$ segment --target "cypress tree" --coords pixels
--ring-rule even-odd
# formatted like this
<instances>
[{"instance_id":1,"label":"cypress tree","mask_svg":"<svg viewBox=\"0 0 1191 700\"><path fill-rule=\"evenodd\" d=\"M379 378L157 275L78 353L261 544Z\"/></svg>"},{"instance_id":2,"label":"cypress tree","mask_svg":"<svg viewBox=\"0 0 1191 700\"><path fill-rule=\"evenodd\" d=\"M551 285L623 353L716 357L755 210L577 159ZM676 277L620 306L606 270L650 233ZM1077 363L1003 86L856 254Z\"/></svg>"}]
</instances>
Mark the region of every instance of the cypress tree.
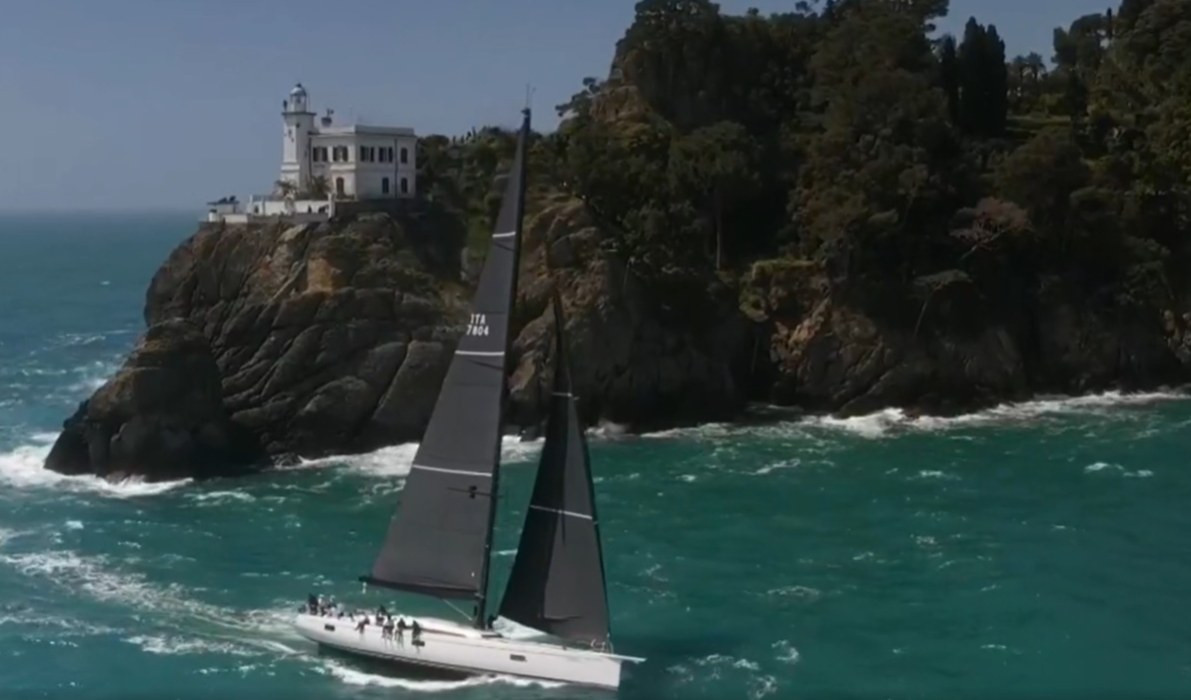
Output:
<instances>
[{"instance_id":1,"label":"cypress tree","mask_svg":"<svg viewBox=\"0 0 1191 700\"><path fill-rule=\"evenodd\" d=\"M956 125L960 125L960 80L956 41L951 35L946 35L943 40L941 48L940 69L941 86L946 95L948 106L948 111L951 122Z\"/></svg>"}]
</instances>

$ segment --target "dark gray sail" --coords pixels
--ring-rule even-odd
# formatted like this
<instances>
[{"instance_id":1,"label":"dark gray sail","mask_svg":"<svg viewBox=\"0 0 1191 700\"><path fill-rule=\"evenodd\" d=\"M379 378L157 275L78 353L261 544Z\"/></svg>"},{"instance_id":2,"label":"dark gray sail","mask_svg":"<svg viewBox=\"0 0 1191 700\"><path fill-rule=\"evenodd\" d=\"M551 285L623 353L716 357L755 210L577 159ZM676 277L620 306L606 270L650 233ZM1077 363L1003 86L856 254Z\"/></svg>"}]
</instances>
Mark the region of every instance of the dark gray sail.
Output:
<instances>
[{"instance_id":1,"label":"dark gray sail","mask_svg":"<svg viewBox=\"0 0 1191 700\"><path fill-rule=\"evenodd\" d=\"M604 648L609 639L609 619L602 552L587 446L578 415L566 353L560 302L556 293L554 303L556 338L554 384L543 449L520 543L501 606L500 615L527 626L571 641Z\"/></svg>"},{"instance_id":2,"label":"dark gray sail","mask_svg":"<svg viewBox=\"0 0 1191 700\"><path fill-rule=\"evenodd\" d=\"M389 524L387 536L368 576L361 578L369 583L446 598L476 597L478 605L477 619L482 619L498 476L510 315L516 287L529 115L526 111L517 145L516 153L486 260L472 304L466 330L458 344L400 498L402 504Z\"/></svg>"}]
</instances>

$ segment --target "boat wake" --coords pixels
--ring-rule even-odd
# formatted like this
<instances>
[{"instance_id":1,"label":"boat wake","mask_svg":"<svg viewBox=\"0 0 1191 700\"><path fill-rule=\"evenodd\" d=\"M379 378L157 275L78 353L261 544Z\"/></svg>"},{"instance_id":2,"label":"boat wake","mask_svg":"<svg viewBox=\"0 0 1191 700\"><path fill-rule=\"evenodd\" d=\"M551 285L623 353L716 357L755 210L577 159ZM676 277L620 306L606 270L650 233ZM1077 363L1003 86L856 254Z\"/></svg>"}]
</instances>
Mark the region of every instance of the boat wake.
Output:
<instances>
[{"instance_id":1,"label":"boat wake","mask_svg":"<svg viewBox=\"0 0 1191 700\"><path fill-rule=\"evenodd\" d=\"M149 654L169 656L197 655L241 659L290 660L313 666L313 670L349 685L401 688L421 692L440 692L496 684L520 687L556 688L564 684L528 680L509 676L494 675L455 680L420 680L384 675L353 668L350 663L319 657L314 648L292 632L292 612L278 608L241 611L201 602L180 584L152 584L143 575L118 570L106 556L87 556L66 550L44 552L0 553L0 563L35 581L36 585L52 585L104 603L126 608L135 625L146 621L145 629L134 633L130 627L88 626L40 611L18 610L0 612L0 626L11 625L35 630L51 625L51 635L59 637L68 629L71 636L113 635ZM23 533L0 529L0 546Z\"/></svg>"},{"instance_id":2,"label":"boat wake","mask_svg":"<svg viewBox=\"0 0 1191 700\"><path fill-rule=\"evenodd\" d=\"M241 648L256 648L262 652L289 654L299 653L284 642L298 639L291 629L289 614L277 609L239 611L203 602L194 597L193 592L178 584L157 584L138 573L122 571L105 555L87 556L68 550L12 553L0 553L0 564L10 567L39 586L50 585L74 594L80 594L95 601L126 609L132 618L139 620L144 613L152 613L152 634L137 634L127 639L154 653L186 653L214 643L221 643ZM187 634L180 638L173 630L185 630Z\"/></svg>"},{"instance_id":3,"label":"boat wake","mask_svg":"<svg viewBox=\"0 0 1191 700\"><path fill-rule=\"evenodd\" d=\"M522 688L536 688L549 689L563 687L564 683L534 680L502 675L475 676L459 680L420 680L366 672L352 667L342 662L321 658L316 670L349 685L397 688L426 693L444 692L493 685L504 685Z\"/></svg>"}]
</instances>

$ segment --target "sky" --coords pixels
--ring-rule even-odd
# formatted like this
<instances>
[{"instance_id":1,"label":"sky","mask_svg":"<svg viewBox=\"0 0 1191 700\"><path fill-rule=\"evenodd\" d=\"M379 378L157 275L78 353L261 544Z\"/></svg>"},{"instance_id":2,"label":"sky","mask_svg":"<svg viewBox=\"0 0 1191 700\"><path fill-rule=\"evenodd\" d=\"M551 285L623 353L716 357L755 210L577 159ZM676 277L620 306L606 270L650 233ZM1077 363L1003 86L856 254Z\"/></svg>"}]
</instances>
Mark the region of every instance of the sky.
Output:
<instances>
[{"instance_id":1,"label":"sky","mask_svg":"<svg viewBox=\"0 0 1191 700\"><path fill-rule=\"evenodd\" d=\"M633 18L633 0L175 0L4 0L0 17L0 127L5 143L0 161L0 210L204 210L203 202L224 195L268 192L277 176L281 145L280 103L297 80L307 87L315 112L331 106L339 120L412 127L420 133L462 134L475 125L516 125L528 85L532 85L535 127L545 131L557 124L553 106L566 101L586 76L605 76L615 43ZM997 25L1011 55L1038 51L1049 58L1053 28L1089 12L1102 11L1112 0L951 0L951 15L940 23L940 30L960 34L969 15ZM766 13L790 10L795 0L719 0L724 12L741 13L752 5Z\"/></svg>"}]
</instances>

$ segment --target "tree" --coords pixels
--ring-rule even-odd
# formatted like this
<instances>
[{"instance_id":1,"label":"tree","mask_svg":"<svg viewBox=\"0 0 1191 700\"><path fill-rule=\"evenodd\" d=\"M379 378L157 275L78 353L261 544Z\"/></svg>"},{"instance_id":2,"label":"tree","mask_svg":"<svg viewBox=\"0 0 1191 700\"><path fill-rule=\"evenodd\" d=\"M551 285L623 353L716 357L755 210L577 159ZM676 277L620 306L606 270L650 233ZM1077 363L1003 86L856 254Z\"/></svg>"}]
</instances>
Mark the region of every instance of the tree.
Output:
<instances>
[{"instance_id":1,"label":"tree","mask_svg":"<svg viewBox=\"0 0 1191 700\"><path fill-rule=\"evenodd\" d=\"M967 22L963 41L958 50L959 78L959 123L969 133L981 136L997 136L1004 132L1008 109L1008 71L1005 60L1005 47L994 25L983 26L973 17Z\"/></svg>"},{"instance_id":2,"label":"tree","mask_svg":"<svg viewBox=\"0 0 1191 700\"><path fill-rule=\"evenodd\" d=\"M724 213L759 186L756 145L744 127L734 122L721 122L695 131L672 143L670 158L670 176L675 190L703 204L703 208L710 213L715 244L715 267L719 271L723 266Z\"/></svg>"},{"instance_id":3,"label":"tree","mask_svg":"<svg viewBox=\"0 0 1191 700\"><path fill-rule=\"evenodd\" d=\"M642 0L636 4L634 20L617 46L615 65L625 79L634 84L649 105L683 131L716 121L724 116L725 98L733 77L724 69L725 52L724 25L716 4L705 0Z\"/></svg>"},{"instance_id":4,"label":"tree","mask_svg":"<svg viewBox=\"0 0 1191 700\"><path fill-rule=\"evenodd\" d=\"M306 189L299 194L300 198L315 199L323 199L327 198L330 192L330 188L327 178L322 175L316 175L311 177Z\"/></svg>"},{"instance_id":5,"label":"tree","mask_svg":"<svg viewBox=\"0 0 1191 700\"><path fill-rule=\"evenodd\" d=\"M1046 129L1009 155L995 171L994 176L997 191L1028 210L1036 225L1054 231L1061 231L1066 223L1072 193L1089 184L1091 173L1077 144L1068 129Z\"/></svg>"},{"instance_id":6,"label":"tree","mask_svg":"<svg viewBox=\"0 0 1191 700\"><path fill-rule=\"evenodd\" d=\"M960 80L957 47L954 37L946 34L942 41L940 51L940 72L941 86L947 98L948 111L952 124L960 125Z\"/></svg>"},{"instance_id":7,"label":"tree","mask_svg":"<svg viewBox=\"0 0 1191 700\"><path fill-rule=\"evenodd\" d=\"M280 179L274 182L275 187L275 191L282 199L292 199L298 190L297 185L292 181Z\"/></svg>"},{"instance_id":8,"label":"tree","mask_svg":"<svg viewBox=\"0 0 1191 700\"><path fill-rule=\"evenodd\" d=\"M1006 62L1005 45L999 34L995 25L990 24L985 35L983 69L985 80L984 88L988 110L984 122L987 135L998 136L1004 133L1008 112L1008 70Z\"/></svg>"}]
</instances>

